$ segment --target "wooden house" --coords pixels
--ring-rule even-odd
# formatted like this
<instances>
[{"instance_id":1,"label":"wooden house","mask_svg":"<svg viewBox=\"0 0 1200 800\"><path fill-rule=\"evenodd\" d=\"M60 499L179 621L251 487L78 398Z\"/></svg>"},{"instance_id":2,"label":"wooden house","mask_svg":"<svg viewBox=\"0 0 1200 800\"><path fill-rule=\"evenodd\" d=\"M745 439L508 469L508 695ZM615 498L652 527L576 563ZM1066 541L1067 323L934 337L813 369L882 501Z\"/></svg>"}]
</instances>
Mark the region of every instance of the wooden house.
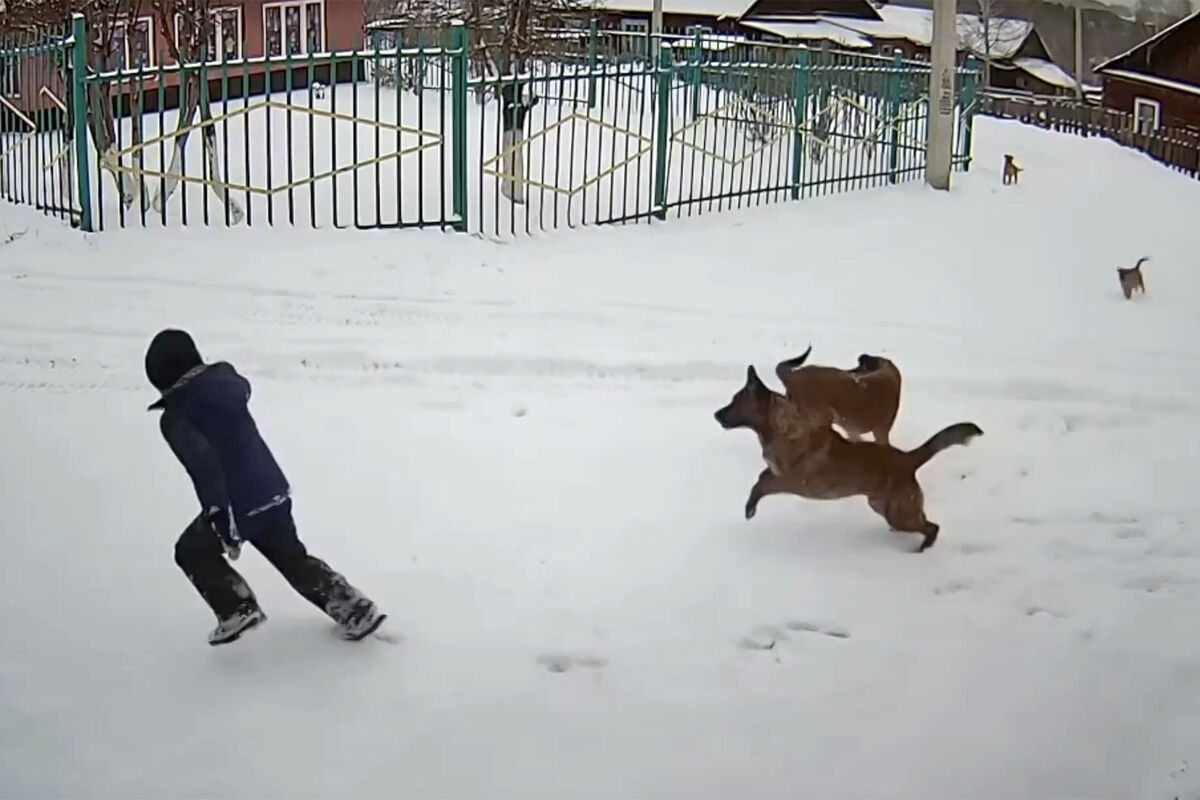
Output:
<instances>
[{"instance_id":1,"label":"wooden house","mask_svg":"<svg viewBox=\"0 0 1200 800\"><path fill-rule=\"evenodd\" d=\"M1157 33L1128 51L1098 65L1095 70L1102 78L1102 103L1107 108L1131 114L1139 131L1148 134L1161 129L1200 129L1200 11Z\"/></svg>"}]
</instances>

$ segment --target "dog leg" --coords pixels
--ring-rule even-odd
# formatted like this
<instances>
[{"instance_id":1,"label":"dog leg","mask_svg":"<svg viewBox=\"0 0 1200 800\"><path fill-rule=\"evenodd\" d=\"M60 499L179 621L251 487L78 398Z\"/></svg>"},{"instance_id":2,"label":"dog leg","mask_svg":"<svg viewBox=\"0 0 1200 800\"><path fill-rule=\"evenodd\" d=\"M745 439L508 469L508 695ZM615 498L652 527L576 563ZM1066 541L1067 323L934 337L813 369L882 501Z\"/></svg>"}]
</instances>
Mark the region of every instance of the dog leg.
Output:
<instances>
[{"instance_id":1,"label":"dog leg","mask_svg":"<svg viewBox=\"0 0 1200 800\"><path fill-rule=\"evenodd\" d=\"M910 487L886 496L869 497L868 502L871 508L883 517L893 531L922 534L923 539L916 552L921 553L933 546L937 540L940 529L939 525L928 520L925 515L923 507L923 494L915 481Z\"/></svg>"},{"instance_id":2,"label":"dog leg","mask_svg":"<svg viewBox=\"0 0 1200 800\"><path fill-rule=\"evenodd\" d=\"M745 505L745 519L750 520L755 516L758 503L766 496L786 491L779 476L772 473L770 469L764 469L751 489Z\"/></svg>"},{"instance_id":3,"label":"dog leg","mask_svg":"<svg viewBox=\"0 0 1200 800\"><path fill-rule=\"evenodd\" d=\"M873 431L873 437L875 442L886 446L890 446L889 437L889 431L886 429Z\"/></svg>"}]
</instances>

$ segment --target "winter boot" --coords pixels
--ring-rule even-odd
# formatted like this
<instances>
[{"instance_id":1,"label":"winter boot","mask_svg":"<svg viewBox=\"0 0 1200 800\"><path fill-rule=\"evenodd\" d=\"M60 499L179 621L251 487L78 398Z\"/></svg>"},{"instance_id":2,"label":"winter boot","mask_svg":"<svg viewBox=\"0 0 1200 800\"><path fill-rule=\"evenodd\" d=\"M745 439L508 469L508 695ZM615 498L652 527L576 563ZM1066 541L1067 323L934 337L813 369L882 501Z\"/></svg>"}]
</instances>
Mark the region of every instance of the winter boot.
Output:
<instances>
[{"instance_id":1,"label":"winter boot","mask_svg":"<svg viewBox=\"0 0 1200 800\"><path fill-rule=\"evenodd\" d=\"M246 632L266 621L266 617L262 610L256 606L247 605L240 608L227 618L220 620L218 626L209 634L209 644L214 646L233 642Z\"/></svg>"},{"instance_id":2,"label":"winter boot","mask_svg":"<svg viewBox=\"0 0 1200 800\"><path fill-rule=\"evenodd\" d=\"M342 628L341 634L344 639L351 641L358 641L374 633L386 618L386 614L380 613L376 605L371 601L364 598L356 603L351 612L341 624Z\"/></svg>"}]
</instances>

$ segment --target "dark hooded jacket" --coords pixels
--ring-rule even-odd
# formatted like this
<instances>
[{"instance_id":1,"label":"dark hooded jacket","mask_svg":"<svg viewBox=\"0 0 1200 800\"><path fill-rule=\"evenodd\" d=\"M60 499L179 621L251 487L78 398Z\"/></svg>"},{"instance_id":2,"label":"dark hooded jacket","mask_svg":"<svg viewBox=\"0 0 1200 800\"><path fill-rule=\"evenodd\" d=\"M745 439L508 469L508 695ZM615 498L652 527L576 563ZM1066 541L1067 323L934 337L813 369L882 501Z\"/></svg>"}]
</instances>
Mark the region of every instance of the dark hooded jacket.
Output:
<instances>
[{"instance_id":1,"label":"dark hooded jacket","mask_svg":"<svg viewBox=\"0 0 1200 800\"><path fill-rule=\"evenodd\" d=\"M153 339L146 354L146 375L163 396L148 408L163 410L159 429L190 477L203 510L230 509L239 523L260 512L285 502L289 494L289 484L258 430L247 406L251 394L250 383L225 361L207 365L202 360L190 336L182 331L164 330Z\"/></svg>"}]
</instances>

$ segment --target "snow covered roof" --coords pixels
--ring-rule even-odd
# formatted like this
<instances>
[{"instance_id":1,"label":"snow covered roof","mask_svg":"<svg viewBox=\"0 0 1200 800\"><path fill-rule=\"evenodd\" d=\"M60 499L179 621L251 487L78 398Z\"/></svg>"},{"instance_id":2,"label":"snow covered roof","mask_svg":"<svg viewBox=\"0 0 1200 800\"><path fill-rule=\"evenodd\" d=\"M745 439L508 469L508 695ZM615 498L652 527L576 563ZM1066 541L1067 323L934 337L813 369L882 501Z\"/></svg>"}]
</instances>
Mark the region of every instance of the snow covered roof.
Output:
<instances>
[{"instance_id":1,"label":"snow covered roof","mask_svg":"<svg viewBox=\"0 0 1200 800\"><path fill-rule=\"evenodd\" d=\"M932 41L932 11L928 9L889 5L875 9L882 19L878 21L861 19L845 19L842 23L858 32L877 39L904 39L923 46L929 46Z\"/></svg>"},{"instance_id":2,"label":"snow covered roof","mask_svg":"<svg viewBox=\"0 0 1200 800\"><path fill-rule=\"evenodd\" d=\"M743 26L757 29L783 38L790 41L816 41L827 40L842 47L853 48L870 48L873 44L871 39L843 25L826 20L816 20L799 22L743 21Z\"/></svg>"},{"instance_id":3,"label":"snow covered roof","mask_svg":"<svg viewBox=\"0 0 1200 800\"><path fill-rule=\"evenodd\" d=\"M717 18L728 17L740 18L753 4L753 0L663 0L663 10L665 14L700 16ZM653 9L653 0L596 0L595 9L599 11L623 11L639 13L650 13Z\"/></svg>"},{"instance_id":4,"label":"snow covered roof","mask_svg":"<svg viewBox=\"0 0 1200 800\"><path fill-rule=\"evenodd\" d=\"M969 50L976 55L983 56L987 50L992 58L1011 58L1033 31L1033 24L1027 21L1003 17L989 18L986 37L990 42L990 47L984 48L984 23L977 15L961 13L956 16L956 24L959 48ZM932 43L933 11L929 9L894 5L890 3L876 10L882 20L839 19L839 23L871 38L880 40L903 39L919 46L930 47Z\"/></svg>"},{"instance_id":5,"label":"snow covered roof","mask_svg":"<svg viewBox=\"0 0 1200 800\"><path fill-rule=\"evenodd\" d=\"M1200 9L1196 12L1180 20L1147 39L1136 45L1132 48L1097 65L1093 71L1098 72L1144 48L1150 46L1176 31L1183 26L1200 19Z\"/></svg>"},{"instance_id":6,"label":"snow covered roof","mask_svg":"<svg viewBox=\"0 0 1200 800\"><path fill-rule=\"evenodd\" d=\"M1053 86L1070 89L1075 87L1075 78L1056 64L1052 62L1037 58L1018 58L1013 61L1015 66L1044 82Z\"/></svg>"}]
</instances>

